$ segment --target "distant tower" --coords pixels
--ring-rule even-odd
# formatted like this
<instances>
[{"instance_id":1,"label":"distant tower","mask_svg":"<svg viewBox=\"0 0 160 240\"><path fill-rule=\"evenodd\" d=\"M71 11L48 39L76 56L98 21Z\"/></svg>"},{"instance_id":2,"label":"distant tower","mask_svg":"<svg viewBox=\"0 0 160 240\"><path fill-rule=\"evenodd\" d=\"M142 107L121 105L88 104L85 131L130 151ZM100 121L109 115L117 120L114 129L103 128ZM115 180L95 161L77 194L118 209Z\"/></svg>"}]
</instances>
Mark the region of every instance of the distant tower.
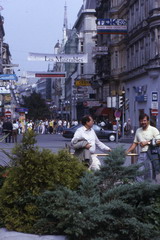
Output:
<instances>
[{"instance_id":1,"label":"distant tower","mask_svg":"<svg viewBox=\"0 0 160 240\"><path fill-rule=\"evenodd\" d=\"M60 46L59 39L55 45L54 50L54 54L58 54L59 52Z\"/></svg>"},{"instance_id":2,"label":"distant tower","mask_svg":"<svg viewBox=\"0 0 160 240\"><path fill-rule=\"evenodd\" d=\"M68 38L67 34L68 30L68 26L67 13L67 6L65 1L64 12L64 18L63 29L63 33L62 46L64 46Z\"/></svg>"}]
</instances>

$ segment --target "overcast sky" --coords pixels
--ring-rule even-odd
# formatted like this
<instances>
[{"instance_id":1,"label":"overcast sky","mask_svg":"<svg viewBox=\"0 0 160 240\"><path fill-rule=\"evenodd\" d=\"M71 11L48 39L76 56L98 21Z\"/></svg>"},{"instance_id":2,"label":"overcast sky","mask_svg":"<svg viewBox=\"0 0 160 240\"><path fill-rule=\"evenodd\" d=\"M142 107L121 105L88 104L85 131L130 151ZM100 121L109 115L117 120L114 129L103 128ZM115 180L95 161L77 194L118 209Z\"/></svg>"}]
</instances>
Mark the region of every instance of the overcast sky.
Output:
<instances>
[{"instance_id":1,"label":"overcast sky","mask_svg":"<svg viewBox=\"0 0 160 240\"><path fill-rule=\"evenodd\" d=\"M47 71L48 62L38 62L34 61L32 62L27 60L28 54L29 52L46 53L54 53L54 47L58 40L61 42L62 40L62 32L64 17L64 7L66 1L67 8L68 26L73 27L79 10L83 3L83 0L29 0L0 0L0 6L2 6L1 14L4 18L4 27L5 33L4 42L9 43L10 50L12 57L12 63L19 64L19 68L14 68L18 75L22 75L23 72L28 71ZM16 71L20 68L20 72Z\"/></svg>"}]
</instances>

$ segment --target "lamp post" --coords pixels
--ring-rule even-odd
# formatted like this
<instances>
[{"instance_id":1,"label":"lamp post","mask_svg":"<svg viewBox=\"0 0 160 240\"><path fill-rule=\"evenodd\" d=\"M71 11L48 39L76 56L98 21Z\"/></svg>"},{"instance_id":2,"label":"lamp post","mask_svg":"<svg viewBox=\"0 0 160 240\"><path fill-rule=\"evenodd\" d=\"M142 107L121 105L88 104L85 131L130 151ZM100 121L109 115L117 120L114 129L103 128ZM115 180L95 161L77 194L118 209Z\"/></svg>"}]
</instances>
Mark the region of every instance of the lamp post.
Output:
<instances>
[{"instance_id":1,"label":"lamp post","mask_svg":"<svg viewBox=\"0 0 160 240\"><path fill-rule=\"evenodd\" d=\"M123 99L122 112L122 137L124 137L124 128L125 114L125 90L123 86L122 95Z\"/></svg>"}]
</instances>

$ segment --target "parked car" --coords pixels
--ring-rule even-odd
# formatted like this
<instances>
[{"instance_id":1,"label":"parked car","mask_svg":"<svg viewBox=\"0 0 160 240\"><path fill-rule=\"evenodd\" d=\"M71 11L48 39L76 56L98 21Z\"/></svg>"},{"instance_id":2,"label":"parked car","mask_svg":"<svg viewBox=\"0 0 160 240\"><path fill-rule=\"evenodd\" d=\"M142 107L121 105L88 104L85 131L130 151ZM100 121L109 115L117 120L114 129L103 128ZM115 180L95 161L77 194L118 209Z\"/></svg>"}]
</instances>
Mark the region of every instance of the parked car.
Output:
<instances>
[{"instance_id":1,"label":"parked car","mask_svg":"<svg viewBox=\"0 0 160 240\"><path fill-rule=\"evenodd\" d=\"M112 130L105 130L101 127L95 124L94 124L92 128L93 128L96 134L99 139L107 139L112 142L116 140L116 131ZM72 127L64 130L62 136L66 138L73 138L75 132L78 128L82 126L80 123L79 125L75 126ZM120 138L120 133L119 136Z\"/></svg>"}]
</instances>

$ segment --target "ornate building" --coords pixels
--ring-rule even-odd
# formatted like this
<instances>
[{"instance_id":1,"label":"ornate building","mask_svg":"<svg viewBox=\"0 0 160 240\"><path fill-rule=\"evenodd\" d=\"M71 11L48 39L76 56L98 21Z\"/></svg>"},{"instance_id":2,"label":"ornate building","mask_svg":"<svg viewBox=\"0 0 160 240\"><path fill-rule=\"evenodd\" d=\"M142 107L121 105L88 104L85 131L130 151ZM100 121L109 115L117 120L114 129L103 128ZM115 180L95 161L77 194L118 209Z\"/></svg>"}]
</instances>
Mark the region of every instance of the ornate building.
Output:
<instances>
[{"instance_id":1,"label":"ornate building","mask_svg":"<svg viewBox=\"0 0 160 240\"><path fill-rule=\"evenodd\" d=\"M121 0L117 1L113 0L100 0L102 1L97 1L96 14L97 19L109 19L112 24L112 28L116 28L120 20L127 20L127 30L126 34L122 33L105 31L106 32L97 32L97 47L105 47L108 49L108 53L99 55L96 56L96 73L94 77L94 85L97 85L97 92L99 92L99 98L108 99L108 104L112 106L109 100L122 94L122 91L125 92L125 102L124 106L125 116L126 120L131 117L133 127L137 127L139 125L138 120L139 113L145 112L150 116L153 123L158 126L160 125L160 114L158 114L158 107L160 100L160 83L159 85L160 77L160 1L156 0L131 0L133 1ZM113 107L118 107L117 103L113 103ZM155 94L158 98L154 98ZM109 29L107 24L107 29ZM106 89L104 94L105 87Z\"/></svg>"}]
</instances>

